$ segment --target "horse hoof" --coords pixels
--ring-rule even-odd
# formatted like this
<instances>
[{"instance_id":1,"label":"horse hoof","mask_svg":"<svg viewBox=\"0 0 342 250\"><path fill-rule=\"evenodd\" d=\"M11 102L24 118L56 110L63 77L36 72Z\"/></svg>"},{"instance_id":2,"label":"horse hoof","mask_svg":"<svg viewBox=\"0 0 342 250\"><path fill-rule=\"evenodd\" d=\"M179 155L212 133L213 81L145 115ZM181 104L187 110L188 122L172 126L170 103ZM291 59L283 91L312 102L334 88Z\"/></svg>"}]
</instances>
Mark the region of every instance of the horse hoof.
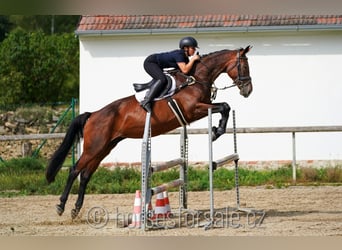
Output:
<instances>
[{"instance_id":1,"label":"horse hoof","mask_svg":"<svg viewBox=\"0 0 342 250\"><path fill-rule=\"evenodd\" d=\"M212 141L214 141L218 138L217 135L217 127L213 126L215 127L212 127L212 136L211 134L212 138Z\"/></svg>"},{"instance_id":2,"label":"horse hoof","mask_svg":"<svg viewBox=\"0 0 342 250\"><path fill-rule=\"evenodd\" d=\"M221 127L218 127L218 128L214 126L213 128L212 126L212 141L214 141L218 139L219 137L225 133L225 129Z\"/></svg>"},{"instance_id":3,"label":"horse hoof","mask_svg":"<svg viewBox=\"0 0 342 250\"><path fill-rule=\"evenodd\" d=\"M71 218L74 219L78 216L79 212L79 209L72 209L71 212Z\"/></svg>"},{"instance_id":4,"label":"horse hoof","mask_svg":"<svg viewBox=\"0 0 342 250\"><path fill-rule=\"evenodd\" d=\"M63 214L64 210L60 205L56 205L56 211L59 216L61 216Z\"/></svg>"}]
</instances>

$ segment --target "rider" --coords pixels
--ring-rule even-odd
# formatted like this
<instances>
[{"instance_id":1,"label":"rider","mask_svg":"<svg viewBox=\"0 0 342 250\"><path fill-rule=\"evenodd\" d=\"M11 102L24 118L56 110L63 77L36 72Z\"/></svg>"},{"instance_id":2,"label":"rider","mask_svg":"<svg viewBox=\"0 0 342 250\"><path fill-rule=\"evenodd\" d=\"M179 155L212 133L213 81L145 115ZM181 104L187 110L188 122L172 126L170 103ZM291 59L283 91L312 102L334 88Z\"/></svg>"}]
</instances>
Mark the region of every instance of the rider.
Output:
<instances>
[{"instance_id":1,"label":"rider","mask_svg":"<svg viewBox=\"0 0 342 250\"><path fill-rule=\"evenodd\" d=\"M180 40L179 45L179 49L168 52L159 53L153 54L147 57L144 62L144 68L147 73L153 78L154 82L149 90L146 95L144 99L140 104L147 112L151 112L151 103L154 98L157 97L166 86L167 85L167 81L166 77L163 72L163 69L168 68L175 68L181 70L182 73L187 74L191 69L195 61L200 59L200 55L195 55L196 48L198 48L198 44L195 38L191 37L185 37ZM192 56L189 61L189 57Z\"/></svg>"}]
</instances>

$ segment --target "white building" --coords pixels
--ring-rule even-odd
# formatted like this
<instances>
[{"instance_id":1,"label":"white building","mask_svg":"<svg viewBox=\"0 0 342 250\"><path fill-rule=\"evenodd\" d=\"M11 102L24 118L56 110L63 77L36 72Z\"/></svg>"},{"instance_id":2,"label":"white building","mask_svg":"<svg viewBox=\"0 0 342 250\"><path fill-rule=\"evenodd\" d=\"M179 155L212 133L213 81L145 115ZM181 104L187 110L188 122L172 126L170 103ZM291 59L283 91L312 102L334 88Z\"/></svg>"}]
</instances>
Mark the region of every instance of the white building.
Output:
<instances>
[{"instance_id":1,"label":"white building","mask_svg":"<svg viewBox=\"0 0 342 250\"><path fill-rule=\"evenodd\" d=\"M185 36L193 36L198 40L201 54L223 49L234 49L250 45L254 46L248 55L250 69L254 90L250 97L246 99L239 95L238 90L233 88L219 92L215 102L226 101L236 112L237 127L308 126L323 125L342 125L342 80L341 76L342 54L342 16L248 16L214 15L190 16L83 16L76 31L80 41L80 112L94 111L117 99L134 94L132 82L148 82L151 78L143 69L143 60L151 53L177 49L179 39ZM241 161L279 160L292 160L292 134L238 134L238 151ZM297 160L342 160L342 132L331 132L329 133L306 133L296 134ZM179 157L179 136L163 135L152 139L152 161L162 161ZM121 142L103 162L140 162L141 140L128 139ZM189 139L189 161L206 161L208 157L208 144L207 135L191 135ZM221 157L233 152L233 140L231 135L225 134L214 145L214 158ZM226 75L221 75L215 82L219 88L231 83L231 79ZM207 128L207 119L205 118L190 125L190 128ZM220 116L215 114L213 124L217 123ZM233 127L231 118L227 127Z\"/></svg>"}]
</instances>

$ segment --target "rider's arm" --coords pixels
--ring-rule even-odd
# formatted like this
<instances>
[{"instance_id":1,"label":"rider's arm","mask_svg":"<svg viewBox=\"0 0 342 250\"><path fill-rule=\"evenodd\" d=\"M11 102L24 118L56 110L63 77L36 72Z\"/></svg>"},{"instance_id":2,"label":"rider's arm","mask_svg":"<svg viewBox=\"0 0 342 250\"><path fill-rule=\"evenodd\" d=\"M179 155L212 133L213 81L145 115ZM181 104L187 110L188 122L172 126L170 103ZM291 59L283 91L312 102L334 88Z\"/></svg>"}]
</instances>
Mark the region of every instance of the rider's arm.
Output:
<instances>
[{"instance_id":1,"label":"rider's arm","mask_svg":"<svg viewBox=\"0 0 342 250\"><path fill-rule=\"evenodd\" d=\"M194 55L187 64L184 62L179 62L177 63L179 68L182 72L182 73L187 74L191 69L195 61L200 59L200 56L198 55Z\"/></svg>"}]
</instances>

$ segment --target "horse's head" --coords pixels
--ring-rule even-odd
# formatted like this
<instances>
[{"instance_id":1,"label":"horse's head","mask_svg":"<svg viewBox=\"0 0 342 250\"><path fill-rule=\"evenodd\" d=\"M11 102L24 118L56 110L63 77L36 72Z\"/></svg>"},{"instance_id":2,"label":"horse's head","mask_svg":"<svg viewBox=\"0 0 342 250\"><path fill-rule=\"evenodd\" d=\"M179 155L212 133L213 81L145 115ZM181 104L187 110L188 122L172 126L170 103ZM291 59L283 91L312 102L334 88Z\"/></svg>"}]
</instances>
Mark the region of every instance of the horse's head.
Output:
<instances>
[{"instance_id":1,"label":"horse's head","mask_svg":"<svg viewBox=\"0 0 342 250\"><path fill-rule=\"evenodd\" d=\"M234 80L233 84L237 86L240 90L240 94L245 97L248 97L251 93L253 89L252 84L251 78L249 72L249 68L248 59L246 55L250 50L252 46L248 46L244 49L242 48L237 51L235 58L235 64L234 62L232 67L228 65L226 71L229 76Z\"/></svg>"}]
</instances>

